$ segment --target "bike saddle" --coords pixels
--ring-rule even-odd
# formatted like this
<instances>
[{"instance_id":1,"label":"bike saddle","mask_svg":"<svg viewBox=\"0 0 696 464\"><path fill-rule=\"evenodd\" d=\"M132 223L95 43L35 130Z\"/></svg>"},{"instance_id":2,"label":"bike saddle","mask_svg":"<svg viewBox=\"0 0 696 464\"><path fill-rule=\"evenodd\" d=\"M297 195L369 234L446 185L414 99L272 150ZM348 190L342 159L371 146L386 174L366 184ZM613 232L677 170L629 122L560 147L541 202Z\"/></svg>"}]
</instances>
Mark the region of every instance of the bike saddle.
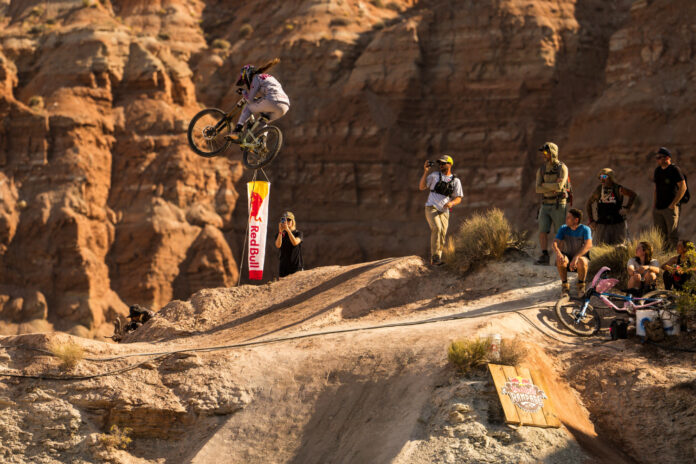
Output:
<instances>
[{"instance_id":1,"label":"bike saddle","mask_svg":"<svg viewBox=\"0 0 696 464\"><path fill-rule=\"evenodd\" d=\"M268 121L272 118L271 117L269 113L260 113L260 118L265 120Z\"/></svg>"}]
</instances>

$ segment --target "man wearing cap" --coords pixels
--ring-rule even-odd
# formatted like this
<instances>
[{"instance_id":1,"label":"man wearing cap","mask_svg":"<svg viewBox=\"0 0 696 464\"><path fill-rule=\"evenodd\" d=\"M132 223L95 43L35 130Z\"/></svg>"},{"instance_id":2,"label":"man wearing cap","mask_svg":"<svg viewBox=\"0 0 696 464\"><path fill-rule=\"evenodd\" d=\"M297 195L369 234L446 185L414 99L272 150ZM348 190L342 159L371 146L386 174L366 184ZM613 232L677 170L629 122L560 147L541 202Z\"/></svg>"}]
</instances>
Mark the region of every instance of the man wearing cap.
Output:
<instances>
[{"instance_id":1,"label":"man wearing cap","mask_svg":"<svg viewBox=\"0 0 696 464\"><path fill-rule=\"evenodd\" d=\"M274 245L279 249L279 277L284 277L294 273L303 269L303 262L301 245L303 237L303 233L296 229L295 215L291 212L287 211L282 216L279 223L279 231Z\"/></svg>"},{"instance_id":2,"label":"man wearing cap","mask_svg":"<svg viewBox=\"0 0 696 464\"><path fill-rule=\"evenodd\" d=\"M589 220L589 226L594 230L593 237L595 245L602 243L612 245L620 244L625 241L627 233L626 215L634 203L636 196L635 192L616 183L615 175L612 169L604 168L598 174L600 185L595 190L586 203L586 210ZM593 209L595 203L597 212L595 216ZM624 201L628 197L625 207Z\"/></svg>"},{"instance_id":3,"label":"man wearing cap","mask_svg":"<svg viewBox=\"0 0 696 464\"><path fill-rule=\"evenodd\" d=\"M685 177L679 168L673 164L671 152L666 147L661 147L654 156L658 164L654 172L653 180L655 184L653 217L655 226L661 233L671 247L676 247L678 236L678 226L680 211L680 202L687 190Z\"/></svg>"},{"instance_id":4,"label":"man wearing cap","mask_svg":"<svg viewBox=\"0 0 696 464\"><path fill-rule=\"evenodd\" d=\"M461 202L463 195L462 185L459 178L452 174L453 158L448 155L443 155L436 161L439 168L437 172L431 172L433 163L427 160L424 166L424 172L420 180L419 190L431 190L425 205L425 216L431 231L430 247L431 251L431 265L442 265L442 254L445 244L447 230L449 222L449 213L451 208Z\"/></svg>"},{"instance_id":5,"label":"man wearing cap","mask_svg":"<svg viewBox=\"0 0 696 464\"><path fill-rule=\"evenodd\" d=\"M566 191L568 180L568 170L564 163L560 162L558 158L558 147L555 143L547 142L538 149L542 154L545 163L536 173L536 193L541 194L542 198L538 216L539 234L539 240L542 253L536 262L537 264L548 265L550 261L548 250L548 236L551 231L555 235L561 226L565 224L566 216L566 206L568 197Z\"/></svg>"}]
</instances>

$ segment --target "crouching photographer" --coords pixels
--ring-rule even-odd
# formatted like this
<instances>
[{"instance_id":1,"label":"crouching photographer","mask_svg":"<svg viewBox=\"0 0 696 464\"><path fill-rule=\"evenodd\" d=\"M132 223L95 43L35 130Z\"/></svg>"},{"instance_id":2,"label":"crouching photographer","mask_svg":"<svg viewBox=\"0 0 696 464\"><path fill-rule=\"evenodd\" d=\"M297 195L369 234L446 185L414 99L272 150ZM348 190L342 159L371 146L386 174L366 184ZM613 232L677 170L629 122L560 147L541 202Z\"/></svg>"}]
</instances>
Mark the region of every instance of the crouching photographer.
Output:
<instances>
[{"instance_id":1,"label":"crouching photographer","mask_svg":"<svg viewBox=\"0 0 696 464\"><path fill-rule=\"evenodd\" d=\"M437 162L437 171L434 171L434 162L426 161L423 174L418 185L420 190L431 190L425 205L425 216L431 231L430 247L431 251L431 265L442 265L442 254L445 244L449 220L450 209L461 202L463 195L462 185L459 178L452 172L453 160L451 156L443 155Z\"/></svg>"},{"instance_id":2,"label":"crouching photographer","mask_svg":"<svg viewBox=\"0 0 696 464\"><path fill-rule=\"evenodd\" d=\"M278 225L279 231L275 243L276 248L280 249L279 262L279 276L281 278L294 273L303 269L303 263L301 245L303 237L303 233L296 229L295 217L293 213L288 211L282 216Z\"/></svg>"}]
</instances>

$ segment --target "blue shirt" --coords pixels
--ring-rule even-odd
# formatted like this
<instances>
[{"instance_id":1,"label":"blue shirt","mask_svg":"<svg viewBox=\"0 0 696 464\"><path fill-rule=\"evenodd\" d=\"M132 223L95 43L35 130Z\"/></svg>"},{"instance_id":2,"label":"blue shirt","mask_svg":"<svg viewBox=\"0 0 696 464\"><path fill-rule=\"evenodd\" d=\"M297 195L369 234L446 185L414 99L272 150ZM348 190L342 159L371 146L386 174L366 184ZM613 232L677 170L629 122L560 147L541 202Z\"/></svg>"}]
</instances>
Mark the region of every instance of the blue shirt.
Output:
<instances>
[{"instance_id":1,"label":"blue shirt","mask_svg":"<svg viewBox=\"0 0 696 464\"><path fill-rule=\"evenodd\" d=\"M565 253L571 256L573 256L581 250L585 241L592 239L591 229L586 225L580 224L574 231L566 225L561 226L555 238L563 243L561 249Z\"/></svg>"}]
</instances>

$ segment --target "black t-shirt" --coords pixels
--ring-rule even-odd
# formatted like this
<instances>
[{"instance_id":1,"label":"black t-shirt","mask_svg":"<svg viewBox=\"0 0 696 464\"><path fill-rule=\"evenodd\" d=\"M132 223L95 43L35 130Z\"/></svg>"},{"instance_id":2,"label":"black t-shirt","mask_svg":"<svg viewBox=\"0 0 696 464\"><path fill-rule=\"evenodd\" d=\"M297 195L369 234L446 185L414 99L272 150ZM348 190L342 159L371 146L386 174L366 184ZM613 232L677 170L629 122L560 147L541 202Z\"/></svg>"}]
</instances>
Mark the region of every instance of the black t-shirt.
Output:
<instances>
[{"instance_id":1,"label":"black t-shirt","mask_svg":"<svg viewBox=\"0 0 696 464\"><path fill-rule=\"evenodd\" d=\"M303 264L301 248L302 248L302 242L295 246L293 246L287 234L283 234L280 250L279 269L279 276L282 277L289 275L303 269ZM298 239L303 240L303 232L294 229L293 234Z\"/></svg>"},{"instance_id":2,"label":"black t-shirt","mask_svg":"<svg viewBox=\"0 0 696 464\"><path fill-rule=\"evenodd\" d=\"M658 166L655 170L653 180L656 185L656 209L665 209L672 203L678 191L678 182L686 180L677 166L670 164L665 170Z\"/></svg>"}]
</instances>

